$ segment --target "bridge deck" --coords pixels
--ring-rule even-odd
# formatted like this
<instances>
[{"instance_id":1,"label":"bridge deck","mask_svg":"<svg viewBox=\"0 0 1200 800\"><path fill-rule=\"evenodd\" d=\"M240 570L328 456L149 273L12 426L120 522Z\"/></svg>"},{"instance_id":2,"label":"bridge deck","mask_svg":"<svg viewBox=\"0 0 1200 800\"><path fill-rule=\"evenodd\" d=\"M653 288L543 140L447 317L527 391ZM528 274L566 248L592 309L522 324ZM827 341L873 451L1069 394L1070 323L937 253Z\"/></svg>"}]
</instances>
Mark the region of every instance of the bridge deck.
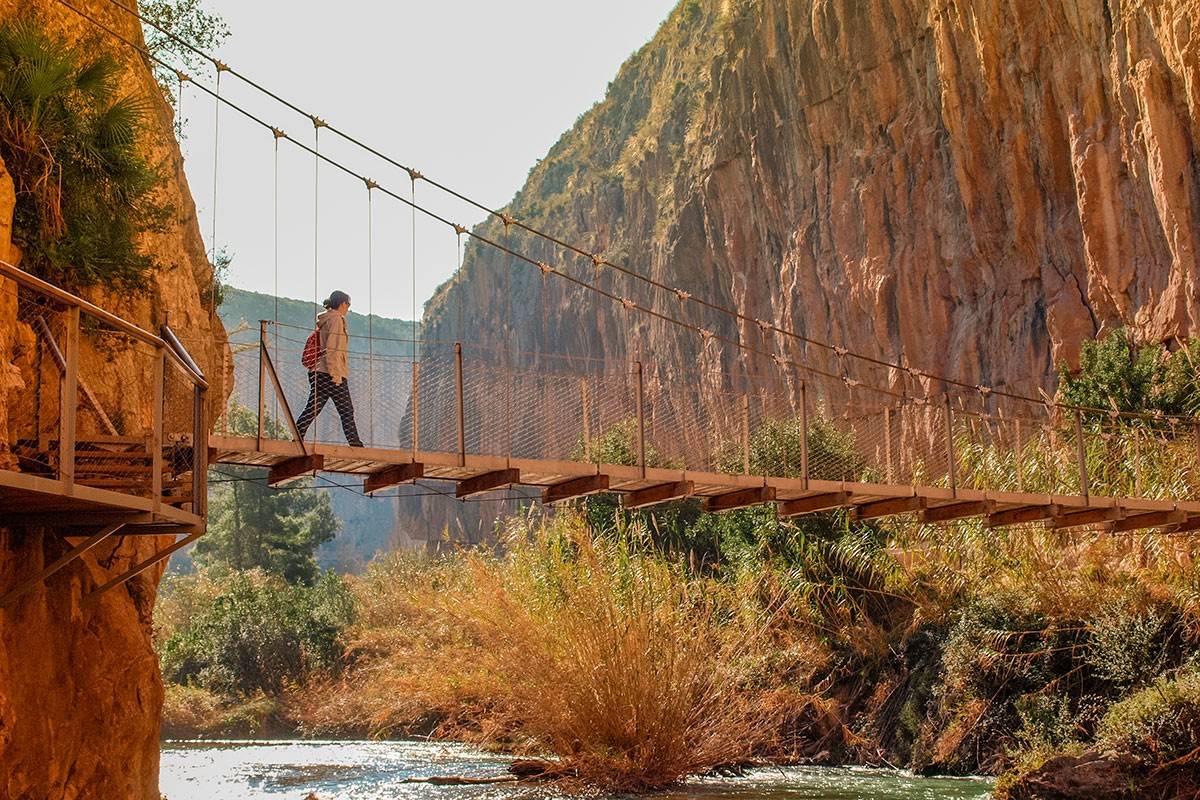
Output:
<instances>
[{"instance_id":1,"label":"bridge deck","mask_svg":"<svg viewBox=\"0 0 1200 800\"><path fill-rule=\"evenodd\" d=\"M68 490L59 480L0 469L0 520L7 525L41 525L57 527L93 527L110 522L122 521L131 524L151 524L189 530L201 529L204 524L203 517L161 502L156 509L153 499L105 489L76 484Z\"/></svg>"},{"instance_id":2,"label":"bridge deck","mask_svg":"<svg viewBox=\"0 0 1200 800\"><path fill-rule=\"evenodd\" d=\"M1043 519L1060 527L1073 527L1072 522L1110 524L1130 519L1123 528L1200 526L1200 502L1183 502L1138 498L1088 497L915 486L740 475L672 469L639 467L571 461L506 458L501 456L424 451L417 452L327 444L309 444L307 456L295 442L214 435L210 439L209 463L257 466L276 470L278 475L294 477L286 468L291 463L307 468L302 474L316 470L370 478L401 466L419 464L421 477L465 486L474 479L513 470L503 485L517 484L546 490L596 475L607 478L607 490L627 497L657 487L680 487L661 493L661 500L644 494L645 506L689 496L707 501L715 511L775 501L789 517L845 506L866 519L918 512L930 522L984 516L998 526L1015 515L1002 513L1030 508L1029 520L1017 516L1016 523ZM796 503L809 498L827 498L827 502ZM720 499L737 497L735 502L721 504ZM1134 524L1144 514L1145 526Z\"/></svg>"}]
</instances>

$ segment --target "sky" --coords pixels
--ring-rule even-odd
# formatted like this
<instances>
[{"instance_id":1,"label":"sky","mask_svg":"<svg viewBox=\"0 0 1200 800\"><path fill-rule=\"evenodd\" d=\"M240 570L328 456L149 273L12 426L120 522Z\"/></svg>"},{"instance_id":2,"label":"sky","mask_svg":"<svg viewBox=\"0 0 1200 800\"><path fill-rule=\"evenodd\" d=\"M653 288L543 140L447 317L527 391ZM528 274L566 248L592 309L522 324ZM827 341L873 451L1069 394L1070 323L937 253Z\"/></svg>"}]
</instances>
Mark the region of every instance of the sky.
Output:
<instances>
[{"instance_id":1,"label":"sky","mask_svg":"<svg viewBox=\"0 0 1200 800\"><path fill-rule=\"evenodd\" d=\"M206 7L224 17L232 33L217 57L260 84L400 162L494 209L505 205L523 183L530 169L585 110L597 102L625 59L651 38L676 0L541 0L412 2L276 0L207 0ZM351 293L355 312L410 318L457 267L458 245L452 229L421 217L414 226L411 209L326 164L315 175L314 158L283 139L276 154L272 133L225 106L217 118L214 99L189 86L182 97L185 163L206 243L232 257L228 283L243 288L305 299L326 297L335 288ZM222 76L221 95L310 146L315 143L312 121L264 98L227 73ZM407 173L351 147L326 130L321 133L320 152L347 164L354 172L408 197L412 186ZM486 215L417 181L416 202L470 229ZM195 73L196 81L215 86L211 71Z\"/></svg>"}]
</instances>

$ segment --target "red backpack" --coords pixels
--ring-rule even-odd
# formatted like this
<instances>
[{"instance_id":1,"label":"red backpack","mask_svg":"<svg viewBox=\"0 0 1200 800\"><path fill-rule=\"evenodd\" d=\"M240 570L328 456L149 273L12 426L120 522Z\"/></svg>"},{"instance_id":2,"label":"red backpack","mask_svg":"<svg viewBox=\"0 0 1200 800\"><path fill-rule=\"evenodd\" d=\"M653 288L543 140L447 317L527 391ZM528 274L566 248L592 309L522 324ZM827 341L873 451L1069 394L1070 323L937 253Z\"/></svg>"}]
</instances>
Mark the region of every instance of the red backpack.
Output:
<instances>
[{"instance_id":1,"label":"red backpack","mask_svg":"<svg viewBox=\"0 0 1200 800\"><path fill-rule=\"evenodd\" d=\"M310 371L314 371L321 355L320 330L315 328L306 341L302 353L300 361L303 367Z\"/></svg>"}]
</instances>

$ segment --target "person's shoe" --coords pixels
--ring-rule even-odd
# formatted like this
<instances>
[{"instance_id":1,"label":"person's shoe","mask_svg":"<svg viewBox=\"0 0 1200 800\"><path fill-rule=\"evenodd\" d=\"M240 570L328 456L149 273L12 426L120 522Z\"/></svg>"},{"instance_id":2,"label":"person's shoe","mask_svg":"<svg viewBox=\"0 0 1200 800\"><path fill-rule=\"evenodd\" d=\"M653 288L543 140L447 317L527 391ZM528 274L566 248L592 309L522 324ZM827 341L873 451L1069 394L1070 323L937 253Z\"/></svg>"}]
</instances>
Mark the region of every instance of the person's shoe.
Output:
<instances>
[{"instance_id":1,"label":"person's shoe","mask_svg":"<svg viewBox=\"0 0 1200 800\"><path fill-rule=\"evenodd\" d=\"M349 442L349 446L361 448L366 446L360 441Z\"/></svg>"}]
</instances>

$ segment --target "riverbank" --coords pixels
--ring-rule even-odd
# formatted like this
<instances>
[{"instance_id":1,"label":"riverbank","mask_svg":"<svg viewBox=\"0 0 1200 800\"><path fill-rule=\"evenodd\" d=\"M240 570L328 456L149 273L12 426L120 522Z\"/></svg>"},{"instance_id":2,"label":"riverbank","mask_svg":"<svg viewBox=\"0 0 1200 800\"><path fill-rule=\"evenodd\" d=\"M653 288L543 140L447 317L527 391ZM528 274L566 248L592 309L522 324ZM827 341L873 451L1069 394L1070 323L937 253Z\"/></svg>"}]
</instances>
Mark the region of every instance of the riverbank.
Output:
<instances>
[{"instance_id":1,"label":"riverbank","mask_svg":"<svg viewBox=\"0 0 1200 800\"><path fill-rule=\"evenodd\" d=\"M1035 796L1031 787L1070 786L1070 774L1118 775L1062 759L1094 749L1120 754L1122 776L1163 779L1173 787L1198 785L1188 763L1173 763L1200 743L1200 680L1195 673L1195 603L1180 583L1195 562L1190 543L1149 538L1066 536L1042 530L942 534L936 543L919 535L898 546L900 532L858 531L820 539L801 529L782 530L770 541L774 557L740 551L730 538L703 570L652 542L592 535L578 515L512 522L502 555L473 551L430 561L393 556L348 583L357 613L339 637L346 651L336 670L317 670L285 683L277 694L222 695L194 687L169 686L163 727L168 736L304 736L328 738L399 738L421 734L515 753L552 752L593 782L627 787L649 772L657 785L721 764L757 759L772 763L898 766L922 773L1001 775L1000 794ZM615 745L640 752L621 763L592 756ZM634 721L664 714L671 722L655 729ZM675 732L700 729L704 736L682 741ZM665 697L686 697L689 702L663 707Z\"/></svg>"},{"instance_id":2,"label":"riverbank","mask_svg":"<svg viewBox=\"0 0 1200 800\"><path fill-rule=\"evenodd\" d=\"M237 742L228 741L216 743L165 742L162 760L162 791L169 800L265 800L282 796L296 800L309 796L330 800L424 800L434 794L446 800L566 800L573 795L544 786L533 787L510 784L439 786L435 790L422 781L435 776L455 776L466 779L504 774L507 759L466 745L413 741L391 742L323 742L319 741ZM881 800L984 800L991 783L976 779L927 779L902 772L828 768L754 769L742 775L693 779L657 797L663 800L787 800L802 797L812 800L837 800L867 796ZM599 800L612 800L609 796L592 795Z\"/></svg>"}]
</instances>

